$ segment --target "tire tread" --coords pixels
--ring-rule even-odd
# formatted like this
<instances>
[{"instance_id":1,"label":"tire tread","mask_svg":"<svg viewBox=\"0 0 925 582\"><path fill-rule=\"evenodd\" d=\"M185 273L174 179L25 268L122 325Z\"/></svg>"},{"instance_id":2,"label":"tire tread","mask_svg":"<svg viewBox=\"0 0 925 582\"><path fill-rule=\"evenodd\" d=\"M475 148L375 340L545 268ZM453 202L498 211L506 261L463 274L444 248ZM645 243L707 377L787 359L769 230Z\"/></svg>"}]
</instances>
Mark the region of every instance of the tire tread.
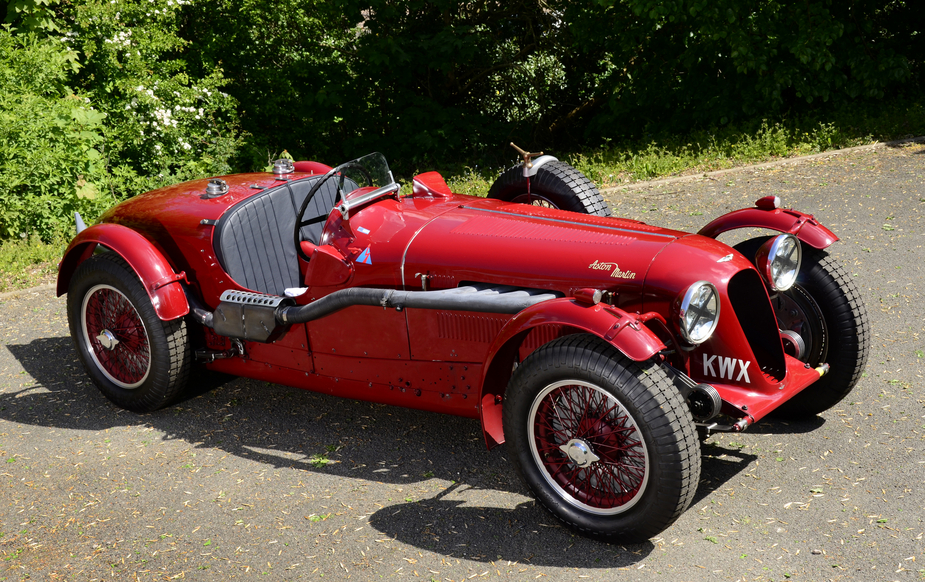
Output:
<instances>
[{"instance_id":1,"label":"tire tread","mask_svg":"<svg viewBox=\"0 0 925 582\"><path fill-rule=\"evenodd\" d=\"M831 320L826 322L833 343L838 342L837 354L833 356L830 348L827 360L831 368L827 375L774 411L777 416L796 418L815 415L829 409L845 398L854 388L860 379L868 360L871 340L868 314L858 289L853 280L837 260L825 251L811 248L804 254L804 264L809 266L805 279L801 284L823 308L831 313Z\"/></svg>"},{"instance_id":2,"label":"tire tread","mask_svg":"<svg viewBox=\"0 0 925 582\"><path fill-rule=\"evenodd\" d=\"M531 183L531 190L543 195L550 195L570 202L561 204L560 209L600 216L612 216L611 210L595 185L580 171L564 162L554 160L539 167ZM511 200L525 191L526 185L520 165L516 165L503 172L491 186L488 197L503 200Z\"/></svg>"}]
</instances>

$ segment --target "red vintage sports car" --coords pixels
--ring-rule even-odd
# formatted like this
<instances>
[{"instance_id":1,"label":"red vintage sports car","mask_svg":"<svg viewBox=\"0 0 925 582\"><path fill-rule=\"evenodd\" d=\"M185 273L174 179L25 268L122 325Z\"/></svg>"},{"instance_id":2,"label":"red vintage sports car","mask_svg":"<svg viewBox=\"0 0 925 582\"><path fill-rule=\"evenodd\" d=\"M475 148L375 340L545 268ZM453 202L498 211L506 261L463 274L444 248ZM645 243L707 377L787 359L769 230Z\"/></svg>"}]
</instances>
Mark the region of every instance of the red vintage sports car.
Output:
<instances>
[{"instance_id":1,"label":"red vintage sports car","mask_svg":"<svg viewBox=\"0 0 925 582\"><path fill-rule=\"evenodd\" d=\"M333 168L314 162L276 161L272 171L187 182L142 194L113 207L88 229L81 224L61 263L56 292L67 295L70 331L86 371L107 398L126 409L149 413L180 397L193 366L340 396L479 419L488 447L507 442L515 469L539 501L558 518L579 532L613 541L638 542L662 532L689 506L698 485L701 464L698 432L740 431L772 412L793 416L818 414L840 401L856 385L869 351L868 321L855 284L824 250L839 239L810 215L781 207L775 196L715 219L694 235L613 217L598 191L583 174L553 157L524 153L523 163L503 173L485 198L454 194L436 171L415 176L410 194L402 196L384 157L377 152ZM759 226L781 234L747 241L733 248L714 239L722 232Z\"/></svg>"}]
</instances>

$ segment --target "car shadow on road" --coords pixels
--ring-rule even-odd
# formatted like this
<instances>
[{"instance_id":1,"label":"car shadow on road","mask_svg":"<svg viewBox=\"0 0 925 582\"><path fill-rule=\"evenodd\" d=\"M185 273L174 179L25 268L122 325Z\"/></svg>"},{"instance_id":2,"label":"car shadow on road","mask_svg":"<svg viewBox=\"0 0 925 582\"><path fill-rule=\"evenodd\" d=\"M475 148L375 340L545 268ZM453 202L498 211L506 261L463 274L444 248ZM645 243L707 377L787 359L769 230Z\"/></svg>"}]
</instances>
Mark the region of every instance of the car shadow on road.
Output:
<instances>
[{"instance_id":1,"label":"car shadow on road","mask_svg":"<svg viewBox=\"0 0 925 582\"><path fill-rule=\"evenodd\" d=\"M385 507L369 517L370 525L388 536L407 544L453 557L493 562L497 560L518 561L525 564L583 568L617 568L633 566L650 554L656 547L653 541L637 544L618 545L599 542L576 535L531 500L519 504L513 509L480 506L464 500L447 498L467 486L456 484L430 498ZM703 449L701 479L691 507L695 506L751 465L758 456L714 445ZM481 535L468 537L468 543L460 544L459 531L469 527L478 527ZM466 497L479 497L477 491Z\"/></svg>"},{"instance_id":2,"label":"car shadow on road","mask_svg":"<svg viewBox=\"0 0 925 582\"><path fill-rule=\"evenodd\" d=\"M785 420L772 416L763 419L748 429L750 434L803 434L815 431L822 427L827 422L822 416L813 416L802 419L794 420Z\"/></svg>"},{"instance_id":3,"label":"car shadow on road","mask_svg":"<svg viewBox=\"0 0 925 582\"><path fill-rule=\"evenodd\" d=\"M523 565L586 568L615 568L631 566L648 556L656 547L652 542L622 545L599 542L573 533L531 500L520 503L513 509L480 505L470 500L486 493L461 484L454 484L433 497L384 507L369 517L369 525L402 543L455 558L488 562L503 570L511 570L506 564L516 562ZM478 535L465 535L465 530L476 528ZM460 494L469 499L453 498Z\"/></svg>"},{"instance_id":4,"label":"car shadow on road","mask_svg":"<svg viewBox=\"0 0 925 582\"><path fill-rule=\"evenodd\" d=\"M133 425L160 431L164 440L181 440L193 447L218 450L267 466L412 487L433 492L432 496L387 506L369 516L370 525L388 536L414 546L472 560L516 562L533 565L604 568L629 566L645 558L655 547L652 542L629 546L605 544L573 534L537 505L507 463L505 446L487 452L478 422L474 420L328 396L258 381L212 374L194 374L187 399L173 406L150 414L139 415L117 408L102 396L83 371L69 338L42 338L26 344L9 344L5 346L34 381L0 394L0 419L30 425L78 431L97 431ZM701 479L693 504L704 499L753 464L756 457L738 449L715 445L704 448ZM470 528L481 534L466 536L468 545L460 545L456 533ZM165 470L177 469L183 460L166 459ZM511 510L509 494L525 498Z\"/></svg>"}]
</instances>

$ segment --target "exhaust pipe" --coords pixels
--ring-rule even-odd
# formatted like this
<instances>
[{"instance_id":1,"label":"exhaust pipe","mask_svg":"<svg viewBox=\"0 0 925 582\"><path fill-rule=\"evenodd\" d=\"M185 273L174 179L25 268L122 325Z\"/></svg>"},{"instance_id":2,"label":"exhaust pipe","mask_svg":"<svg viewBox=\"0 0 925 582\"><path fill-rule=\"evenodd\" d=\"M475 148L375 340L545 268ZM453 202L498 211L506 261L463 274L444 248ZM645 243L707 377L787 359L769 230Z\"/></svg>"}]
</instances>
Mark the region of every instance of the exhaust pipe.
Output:
<instances>
[{"instance_id":1,"label":"exhaust pipe","mask_svg":"<svg viewBox=\"0 0 925 582\"><path fill-rule=\"evenodd\" d=\"M352 288L340 290L303 306L292 306L292 299L249 292L226 290L221 297L221 304L211 313L188 291L192 317L201 324L214 330L217 335L267 343L281 336L288 326L313 321L353 306L375 306L400 310L407 308L504 314L515 314L532 305L560 296L550 291L524 289L507 286L472 285L437 291L404 291L376 288Z\"/></svg>"},{"instance_id":2,"label":"exhaust pipe","mask_svg":"<svg viewBox=\"0 0 925 582\"><path fill-rule=\"evenodd\" d=\"M352 288L337 291L307 305L295 307L281 307L277 312L277 320L284 325L304 323L330 315L348 307L359 305L397 309L411 308L508 314L515 314L534 304L556 298L555 293L504 286L466 286L435 291L400 291L392 289Z\"/></svg>"}]
</instances>

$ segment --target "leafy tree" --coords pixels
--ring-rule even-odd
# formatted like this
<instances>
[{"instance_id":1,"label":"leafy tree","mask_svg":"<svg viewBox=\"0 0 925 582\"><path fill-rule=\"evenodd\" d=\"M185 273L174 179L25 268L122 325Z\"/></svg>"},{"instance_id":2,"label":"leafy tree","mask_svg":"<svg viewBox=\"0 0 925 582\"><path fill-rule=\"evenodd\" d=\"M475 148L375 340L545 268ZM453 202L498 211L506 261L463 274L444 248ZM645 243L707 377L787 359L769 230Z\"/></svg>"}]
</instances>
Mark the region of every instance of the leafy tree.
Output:
<instances>
[{"instance_id":1,"label":"leafy tree","mask_svg":"<svg viewBox=\"0 0 925 582\"><path fill-rule=\"evenodd\" d=\"M6 5L4 24L10 25L10 28L20 33L37 32L60 32L55 17L53 6L58 4L59 0L14 0L2 3Z\"/></svg>"},{"instance_id":2,"label":"leafy tree","mask_svg":"<svg viewBox=\"0 0 925 582\"><path fill-rule=\"evenodd\" d=\"M374 149L388 149L392 157L410 161L474 154L510 138L513 126L528 131L545 110L544 103L556 99L544 74L561 69L556 58L542 52L550 43L556 16L534 1L473 3L378 0L369 3L346 0L322 3L215 0L197 5L198 13L187 22L189 37L208 38L200 55L202 71L221 66L226 75L237 80L228 88L241 104L242 122L253 137L253 157L258 160L284 147L297 155L342 158L360 155Z\"/></svg>"},{"instance_id":3,"label":"leafy tree","mask_svg":"<svg viewBox=\"0 0 925 582\"><path fill-rule=\"evenodd\" d=\"M609 53L612 69L599 87L597 97L608 104L595 120L605 128L614 128L622 119L631 131L659 125L677 129L792 111L807 111L821 103L881 98L910 79L912 63L895 38L889 38L882 25L901 14L912 16L914 11L905 2L804 0L663 0L602 0L595 4L576 5L566 9L566 20L574 23L572 33L585 54Z\"/></svg>"}]
</instances>

